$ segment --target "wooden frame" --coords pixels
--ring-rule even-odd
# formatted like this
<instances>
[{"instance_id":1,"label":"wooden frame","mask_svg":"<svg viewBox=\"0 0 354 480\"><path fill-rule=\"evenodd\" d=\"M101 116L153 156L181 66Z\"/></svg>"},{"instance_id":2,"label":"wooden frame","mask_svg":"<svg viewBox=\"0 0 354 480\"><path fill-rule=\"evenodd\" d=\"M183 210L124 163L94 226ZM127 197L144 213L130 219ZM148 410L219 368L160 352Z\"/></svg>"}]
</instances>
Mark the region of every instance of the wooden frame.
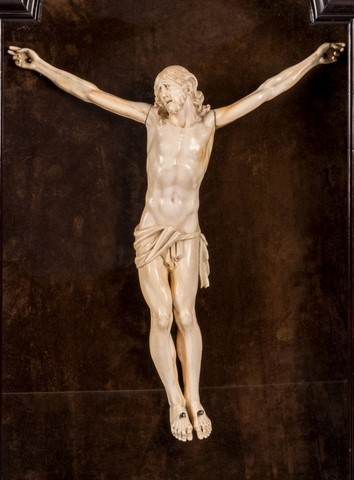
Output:
<instances>
[{"instance_id":1,"label":"wooden frame","mask_svg":"<svg viewBox=\"0 0 354 480\"><path fill-rule=\"evenodd\" d=\"M310 0L311 17L312 21L316 23L325 22L349 22L353 19L354 15L354 4L353 0Z\"/></svg>"},{"instance_id":2,"label":"wooden frame","mask_svg":"<svg viewBox=\"0 0 354 480\"><path fill-rule=\"evenodd\" d=\"M348 23L348 29L348 127L347 131L348 137L348 177L347 181L348 189L348 252L349 276L348 280L349 284L348 313L349 331L351 350L350 381L351 403L351 417L350 421L351 435L351 449L349 450L350 462L350 479L354 479L354 410L353 406L354 400L354 305L353 297L354 291L354 250L353 246L354 230L353 214L354 194L354 179L353 170L354 148L354 101L353 97L354 91L354 0L309 0L310 13L311 19L314 24L332 23Z\"/></svg>"},{"instance_id":3,"label":"wooden frame","mask_svg":"<svg viewBox=\"0 0 354 480\"><path fill-rule=\"evenodd\" d=\"M0 19L19 20L39 20L41 12L41 0L4 0L0 6Z\"/></svg>"},{"instance_id":4,"label":"wooden frame","mask_svg":"<svg viewBox=\"0 0 354 480\"><path fill-rule=\"evenodd\" d=\"M354 181L353 168L354 144L354 123L353 119L354 109L354 100L353 100L354 88L354 0L308 0L311 19L314 24L329 23L344 23L348 24L348 51L349 55L348 78L348 186L348 233L349 259L348 257L350 277L348 280L349 284L349 304L348 312L350 324L350 337L352 340L354 336L353 315L353 295L354 291L353 286L354 273L353 250L354 225L353 220ZM2 0L0 7L0 45L1 49L0 62L0 89L2 93L2 74L3 70L2 66L4 51L3 37L2 33L3 29L3 21L9 20L21 22L40 20L42 0ZM352 344L351 382L352 404L354 400L354 349ZM0 95L0 136L1 136L3 124L2 107L2 99ZM351 421L352 425L351 441L353 446L354 433L354 429L353 425L354 415L352 411ZM354 457L352 452L351 471L351 478L354 479ZM2 141L0 144L0 159L2 153L1 149Z\"/></svg>"}]
</instances>

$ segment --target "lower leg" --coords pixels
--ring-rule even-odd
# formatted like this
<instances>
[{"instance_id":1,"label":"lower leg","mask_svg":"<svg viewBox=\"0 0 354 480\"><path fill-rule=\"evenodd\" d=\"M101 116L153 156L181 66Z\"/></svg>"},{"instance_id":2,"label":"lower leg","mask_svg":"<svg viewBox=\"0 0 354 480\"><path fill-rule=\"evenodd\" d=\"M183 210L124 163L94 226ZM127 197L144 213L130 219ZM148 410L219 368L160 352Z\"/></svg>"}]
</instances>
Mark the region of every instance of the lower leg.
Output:
<instances>
[{"instance_id":1,"label":"lower leg","mask_svg":"<svg viewBox=\"0 0 354 480\"><path fill-rule=\"evenodd\" d=\"M176 352L169 328L162 328L155 323L157 322L152 322L150 337L150 350L152 358L161 380L165 388L170 408L170 417L171 431L176 438L182 441L192 440L192 428L186 407L186 402L180 387L178 380L178 374L176 364Z\"/></svg>"},{"instance_id":2,"label":"lower leg","mask_svg":"<svg viewBox=\"0 0 354 480\"><path fill-rule=\"evenodd\" d=\"M180 326L177 337L177 350L182 366L184 382L184 394L186 401L186 406L199 439L207 438L210 434L212 429L210 420L206 414L204 408L200 402L199 393L199 382L202 352L202 340L200 330L194 314L188 319L180 315L178 322Z\"/></svg>"},{"instance_id":3,"label":"lower leg","mask_svg":"<svg viewBox=\"0 0 354 480\"><path fill-rule=\"evenodd\" d=\"M172 338L169 332L162 332L152 326L150 334L150 352L155 366L166 391L168 399L170 405L181 405L185 406L185 400L178 382L178 376L176 364L176 353Z\"/></svg>"},{"instance_id":4,"label":"lower leg","mask_svg":"<svg viewBox=\"0 0 354 480\"><path fill-rule=\"evenodd\" d=\"M194 320L188 327L184 327L179 321L179 327L177 335L177 348L178 356L181 362L183 374L184 386L184 396L187 402L190 403L199 401L199 382L201 365L202 351L202 339L200 329L196 320Z\"/></svg>"}]
</instances>

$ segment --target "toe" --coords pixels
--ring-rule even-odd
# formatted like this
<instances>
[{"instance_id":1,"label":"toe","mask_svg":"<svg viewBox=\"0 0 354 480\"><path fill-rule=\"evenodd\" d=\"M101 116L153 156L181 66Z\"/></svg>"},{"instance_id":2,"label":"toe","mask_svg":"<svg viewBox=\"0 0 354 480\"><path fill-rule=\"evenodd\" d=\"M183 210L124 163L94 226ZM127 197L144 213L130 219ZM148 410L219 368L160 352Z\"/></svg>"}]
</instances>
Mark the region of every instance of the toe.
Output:
<instances>
[{"instance_id":1,"label":"toe","mask_svg":"<svg viewBox=\"0 0 354 480\"><path fill-rule=\"evenodd\" d=\"M203 432L201 426L199 426L196 430L197 435L198 439L202 439L204 438L203 436Z\"/></svg>"}]
</instances>

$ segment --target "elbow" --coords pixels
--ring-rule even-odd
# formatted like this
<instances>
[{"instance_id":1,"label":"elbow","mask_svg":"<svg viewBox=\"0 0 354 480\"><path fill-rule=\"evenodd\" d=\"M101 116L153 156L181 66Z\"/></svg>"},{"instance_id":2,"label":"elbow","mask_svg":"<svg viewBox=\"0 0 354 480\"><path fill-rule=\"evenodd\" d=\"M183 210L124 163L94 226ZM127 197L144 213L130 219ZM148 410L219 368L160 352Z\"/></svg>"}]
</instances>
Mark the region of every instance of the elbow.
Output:
<instances>
[{"instance_id":1,"label":"elbow","mask_svg":"<svg viewBox=\"0 0 354 480\"><path fill-rule=\"evenodd\" d=\"M273 88L267 88L261 92L259 98L262 103L269 101L274 98L275 94L273 90Z\"/></svg>"},{"instance_id":2,"label":"elbow","mask_svg":"<svg viewBox=\"0 0 354 480\"><path fill-rule=\"evenodd\" d=\"M255 100L258 105L260 105L274 98L273 88L272 87L262 88L264 86L260 86L255 92L254 95Z\"/></svg>"},{"instance_id":3,"label":"elbow","mask_svg":"<svg viewBox=\"0 0 354 480\"><path fill-rule=\"evenodd\" d=\"M93 86L89 88L85 95L85 101L89 102L90 103L94 103L97 96L99 92L99 89L95 86Z\"/></svg>"}]
</instances>

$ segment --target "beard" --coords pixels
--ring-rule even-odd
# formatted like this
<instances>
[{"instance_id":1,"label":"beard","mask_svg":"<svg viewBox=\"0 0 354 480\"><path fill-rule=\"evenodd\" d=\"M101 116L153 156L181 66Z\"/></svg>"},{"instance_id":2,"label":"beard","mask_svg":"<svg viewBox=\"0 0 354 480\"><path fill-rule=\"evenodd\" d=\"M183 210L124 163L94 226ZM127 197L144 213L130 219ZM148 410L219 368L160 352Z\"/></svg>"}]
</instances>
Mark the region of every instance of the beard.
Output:
<instances>
[{"instance_id":1,"label":"beard","mask_svg":"<svg viewBox=\"0 0 354 480\"><path fill-rule=\"evenodd\" d=\"M183 92L184 93L180 95L180 97L168 103L167 104L165 107L168 113L173 115L179 112L183 106L187 98L187 93Z\"/></svg>"}]
</instances>

